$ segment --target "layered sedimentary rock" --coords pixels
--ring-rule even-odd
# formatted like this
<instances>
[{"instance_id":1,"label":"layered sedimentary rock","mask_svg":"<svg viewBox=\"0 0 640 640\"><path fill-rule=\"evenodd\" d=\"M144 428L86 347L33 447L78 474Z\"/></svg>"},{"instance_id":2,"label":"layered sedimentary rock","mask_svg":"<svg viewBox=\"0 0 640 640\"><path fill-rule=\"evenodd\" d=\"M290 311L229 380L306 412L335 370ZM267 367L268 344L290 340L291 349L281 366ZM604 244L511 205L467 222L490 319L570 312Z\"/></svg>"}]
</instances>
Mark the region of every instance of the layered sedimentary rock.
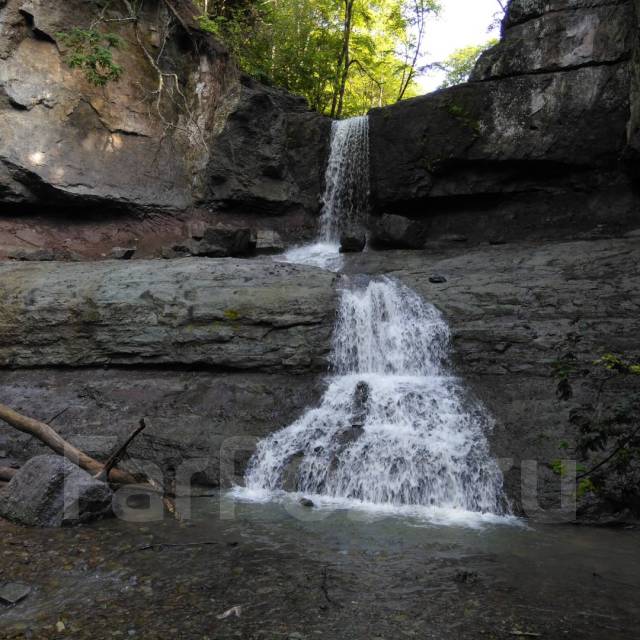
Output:
<instances>
[{"instance_id":1,"label":"layered sedimentary rock","mask_svg":"<svg viewBox=\"0 0 640 640\"><path fill-rule=\"evenodd\" d=\"M197 365L214 369L289 371L320 371L326 369L326 353L333 317L335 276L331 273L263 260L248 261L183 259L174 261L100 262L89 264L59 263L0 263L0 290L3 302L0 318L0 367L70 366Z\"/></svg>"},{"instance_id":2,"label":"layered sedimentary rock","mask_svg":"<svg viewBox=\"0 0 640 640\"><path fill-rule=\"evenodd\" d=\"M316 269L251 261L189 259L164 262L16 265L2 267L3 293L10 302L3 308L0 389L3 401L28 414L51 422L64 436L99 459L105 457L143 415L151 425L132 445L132 456L172 473L191 460L196 481L213 485L238 480L256 441L298 418L306 408L316 404L323 389L335 313L336 277ZM507 459L507 491L518 507L521 491L521 470L536 460L542 508L558 507L560 477L552 471L552 461L573 456L579 428L571 418L576 409L592 404L600 379L593 361L607 351L634 356L640 325L638 264L640 252L637 236L618 239L477 247L463 252L430 246L426 252L371 252L347 257L347 274L392 274L441 309L453 331L455 370L486 404L497 422L490 437L494 456ZM0 450L19 459L44 451L29 438L6 429L0 431ZM606 388L601 401L614 404L639 392L627 379L622 390L614 385ZM557 365L571 357L571 396L558 395ZM612 512L624 508L620 492L609 496Z\"/></svg>"},{"instance_id":3,"label":"layered sedimentary rock","mask_svg":"<svg viewBox=\"0 0 640 640\"><path fill-rule=\"evenodd\" d=\"M335 275L318 269L276 264L267 259L254 261L188 259L167 261L71 263L5 263L0 266L0 288L3 304L0 314L0 388L3 401L43 420L58 414L52 424L80 447L103 459L141 417L148 417L151 426L134 446L134 456L173 471L188 459L206 459L198 472L200 481L212 484L220 483L220 460L230 456L231 462L221 472L232 475L235 454L245 461L257 438L286 423L316 398L318 374L325 372L335 310ZM39 450L30 438L2 429L0 451L21 459Z\"/></svg>"},{"instance_id":4,"label":"layered sedimentary rock","mask_svg":"<svg viewBox=\"0 0 640 640\"><path fill-rule=\"evenodd\" d=\"M500 43L481 57L468 83L371 112L371 148L373 203L377 213L396 213L423 219L432 236L461 231L473 239L532 237L552 238L598 227L610 231L633 226L637 219L638 204L628 166L622 163L635 130L629 123L630 112L637 109L632 60L639 44L633 2L583 1L533 2L514 0L509 7Z\"/></svg>"},{"instance_id":5,"label":"layered sedimentary rock","mask_svg":"<svg viewBox=\"0 0 640 640\"><path fill-rule=\"evenodd\" d=\"M640 378L628 376L602 384L607 371L593 362L609 351L632 359L638 356L637 336L640 329L640 274L636 266L640 258L640 244L637 233L621 239L480 246L461 252L459 248L428 246L425 252L366 253L351 258L347 270L354 273L389 272L441 309L453 331L455 368L489 408L496 422L491 438L492 452L504 461L508 493L518 508L523 480L528 468L538 475L538 493L526 509L531 516L542 516L536 507L557 509L560 503L560 475L553 471L553 460L576 459L575 447L581 436L578 414L601 411L603 416L615 406L621 429L625 429L624 406L631 408L640 396ZM600 509L611 513L640 508L637 463L622 471L609 468L608 486L596 495ZM570 387L561 393L562 367L568 367ZM587 467L592 467L606 456L598 450Z\"/></svg>"}]
</instances>

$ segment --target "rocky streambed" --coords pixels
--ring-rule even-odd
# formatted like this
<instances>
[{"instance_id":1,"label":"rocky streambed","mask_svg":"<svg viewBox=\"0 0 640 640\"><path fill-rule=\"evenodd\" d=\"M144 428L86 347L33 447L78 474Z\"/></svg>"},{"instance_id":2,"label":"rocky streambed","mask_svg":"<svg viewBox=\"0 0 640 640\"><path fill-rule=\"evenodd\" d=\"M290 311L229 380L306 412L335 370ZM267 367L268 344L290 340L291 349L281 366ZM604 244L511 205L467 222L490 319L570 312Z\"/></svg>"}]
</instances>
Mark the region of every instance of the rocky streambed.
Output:
<instances>
[{"instance_id":1,"label":"rocky streambed","mask_svg":"<svg viewBox=\"0 0 640 640\"><path fill-rule=\"evenodd\" d=\"M303 639L326 637L341 639L392 639L406 637L449 639L538 637L543 638L578 637L591 640L633 637L640 621L635 604L640 596L639 533L634 531L555 526L485 526L482 530L451 526L443 527L413 519L337 510L327 511L308 510L295 503L236 503L221 495L196 501L192 522L186 526L170 519L149 523L126 523L114 519L70 530L27 530L0 522L1 578L23 583L32 591L13 608L0 608L0 638L188 638Z\"/></svg>"}]
</instances>

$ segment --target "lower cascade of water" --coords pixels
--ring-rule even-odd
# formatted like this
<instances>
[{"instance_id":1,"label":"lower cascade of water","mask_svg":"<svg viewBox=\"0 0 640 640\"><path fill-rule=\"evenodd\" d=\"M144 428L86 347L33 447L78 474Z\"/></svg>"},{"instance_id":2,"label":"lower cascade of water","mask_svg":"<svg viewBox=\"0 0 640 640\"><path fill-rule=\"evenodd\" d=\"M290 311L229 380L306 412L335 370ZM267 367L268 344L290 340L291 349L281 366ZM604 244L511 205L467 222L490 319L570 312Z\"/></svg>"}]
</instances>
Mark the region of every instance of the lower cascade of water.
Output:
<instances>
[{"instance_id":1,"label":"lower cascade of water","mask_svg":"<svg viewBox=\"0 0 640 640\"><path fill-rule=\"evenodd\" d=\"M299 420L260 442L246 473L246 490L262 492L291 491L373 505L416 506L504 515L509 510L502 490L502 474L490 455L486 434L492 422L484 407L467 395L460 381L449 372L446 363L450 335L447 325L435 307L424 302L414 291L386 277L360 285L350 285L342 291L332 350L332 377L319 407L308 410Z\"/></svg>"}]
</instances>

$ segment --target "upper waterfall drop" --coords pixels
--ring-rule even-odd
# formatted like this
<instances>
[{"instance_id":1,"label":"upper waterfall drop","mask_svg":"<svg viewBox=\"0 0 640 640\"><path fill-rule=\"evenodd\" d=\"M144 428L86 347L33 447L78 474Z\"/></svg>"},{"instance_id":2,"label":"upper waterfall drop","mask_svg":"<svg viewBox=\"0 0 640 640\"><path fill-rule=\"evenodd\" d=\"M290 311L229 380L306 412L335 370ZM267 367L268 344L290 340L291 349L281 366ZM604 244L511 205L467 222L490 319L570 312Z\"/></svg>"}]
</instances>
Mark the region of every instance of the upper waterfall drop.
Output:
<instances>
[{"instance_id":1,"label":"upper waterfall drop","mask_svg":"<svg viewBox=\"0 0 640 640\"><path fill-rule=\"evenodd\" d=\"M359 116L347 119L332 121L330 151L325 176L325 188L317 238L313 244L293 248L286 253L284 258L287 262L312 265L334 270L339 270L341 263L339 248L341 234L363 224L368 213L369 199L369 116Z\"/></svg>"},{"instance_id":2,"label":"upper waterfall drop","mask_svg":"<svg viewBox=\"0 0 640 640\"><path fill-rule=\"evenodd\" d=\"M323 207L320 222L319 241L338 244L341 233L362 223L368 211L369 195L369 116L360 116L349 119L334 121L332 127L330 152L325 177L325 192L323 198Z\"/></svg>"}]
</instances>

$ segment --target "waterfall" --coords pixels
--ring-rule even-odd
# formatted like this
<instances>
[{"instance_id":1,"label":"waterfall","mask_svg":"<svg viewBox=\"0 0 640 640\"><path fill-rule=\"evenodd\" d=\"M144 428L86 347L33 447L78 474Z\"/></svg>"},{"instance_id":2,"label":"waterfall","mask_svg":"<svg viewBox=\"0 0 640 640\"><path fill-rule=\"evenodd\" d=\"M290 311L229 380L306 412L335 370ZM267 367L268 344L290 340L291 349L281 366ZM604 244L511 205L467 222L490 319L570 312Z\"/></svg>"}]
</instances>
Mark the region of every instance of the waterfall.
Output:
<instances>
[{"instance_id":1,"label":"waterfall","mask_svg":"<svg viewBox=\"0 0 640 640\"><path fill-rule=\"evenodd\" d=\"M446 367L450 335L447 325L435 307L424 302L414 291L385 276L363 283L348 283L342 291L333 341L331 361L332 377L319 407L308 410L299 420L260 442L245 476L248 491L271 492L285 490L365 504L399 507L410 505L434 509L497 514L508 511L503 494L501 472L490 455L486 434L492 422L482 406L467 395L461 382Z\"/></svg>"},{"instance_id":2,"label":"waterfall","mask_svg":"<svg viewBox=\"0 0 640 640\"><path fill-rule=\"evenodd\" d=\"M288 262L317 266L338 271L340 267L339 244L341 233L362 225L368 212L369 190L369 121L367 115L332 122L329 158L325 174L325 189L318 236L315 243L291 249L284 255L284 260Z\"/></svg>"},{"instance_id":3,"label":"waterfall","mask_svg":"<svg viewBox=\"0 0 640 640\"><path fill-rule=\"evenodd\" d=\"M367 115L344 120L334 121L332 125L330 153L325 176L325 192L323 198L323 206L320 223L320 241L338 243L342 232L362 223L367 212L369 193L369 123Z\"/></svg>"}]
</instances>

